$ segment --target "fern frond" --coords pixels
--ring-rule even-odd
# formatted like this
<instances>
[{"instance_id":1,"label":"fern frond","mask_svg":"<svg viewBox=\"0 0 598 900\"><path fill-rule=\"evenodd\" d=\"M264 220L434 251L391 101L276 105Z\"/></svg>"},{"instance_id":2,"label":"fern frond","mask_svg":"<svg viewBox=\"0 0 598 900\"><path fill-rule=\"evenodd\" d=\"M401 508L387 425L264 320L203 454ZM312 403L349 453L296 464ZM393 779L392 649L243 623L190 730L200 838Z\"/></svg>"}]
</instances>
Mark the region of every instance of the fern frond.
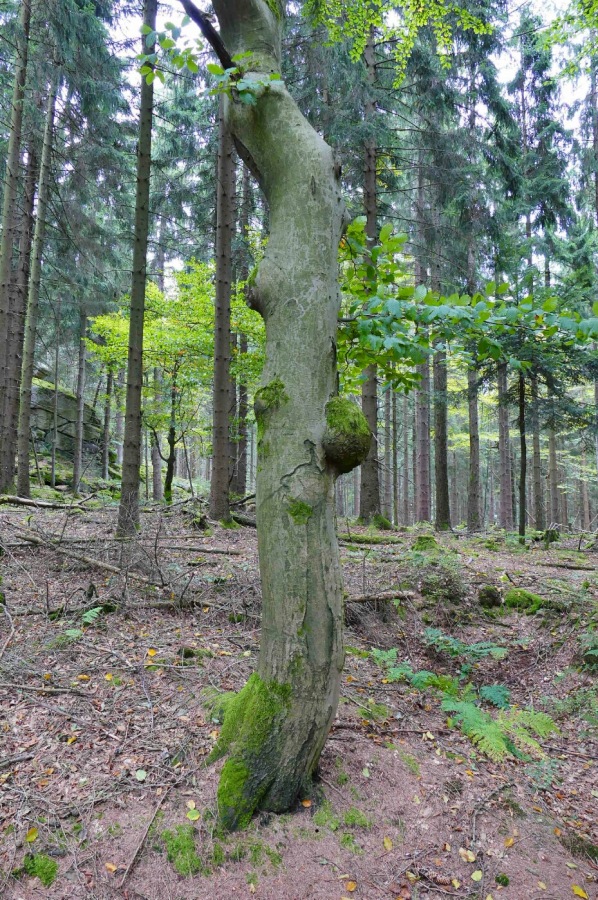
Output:
<instances>
[{"instance_id":1,"label":"fern frond","mask_svg":"<svg viewBox=\"0 0 598 900\"><path fill-rule=\"evenodd\" d=\"M508 709L510 704L510 691L504 684L494 684L492 685L486 685L480 688L479 694L481 698L496 707L502 709Z\"/></svg>"}]
</instances>

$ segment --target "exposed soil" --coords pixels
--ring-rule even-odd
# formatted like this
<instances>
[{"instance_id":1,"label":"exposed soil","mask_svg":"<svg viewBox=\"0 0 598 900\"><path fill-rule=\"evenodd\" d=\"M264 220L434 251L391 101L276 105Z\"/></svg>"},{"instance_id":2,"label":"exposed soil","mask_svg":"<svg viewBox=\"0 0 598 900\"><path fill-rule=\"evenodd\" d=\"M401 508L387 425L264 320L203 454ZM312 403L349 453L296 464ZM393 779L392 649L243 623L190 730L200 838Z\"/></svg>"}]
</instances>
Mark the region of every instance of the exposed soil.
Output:
<instances>
[{"instance_id":1,"label":"exposed soil","mask_svg":"<svg viewBox=\"0 0 598 900\"><path fill-rule=\"evenodd\" d=\"M123 548L114 541L115 507L72 511L0 508L0 569L7 606L0 613L0 896L9 900L36 898L146 898L150 900L223 900L254 895L265 900L444 897L516 900L598 898L597 690L584 648L596 622L598 579L595 554L576 538L525 549L501 535L439 537L440 550L412 550L418 531L389 534L390 543L358 544L344 541L341 548L348 596L396 592L400 602L348 603L343 697L312 794L285 816L261 816L242 835L219 835L214 817L219 766L204 765L219 730L204 708L205 691L239 690L256 664L261 619L255 529L215 529L208 535L193 527L194 512L187 503L165 513L147 509L139 542ZM460 688L499 684L510 692L510 707L531 707L551 715L560 731L538 739L539 748L492 761L443 712L439 690L394 680L389 668L400 663L459 680ZM535 613L483 609L476 596L483 584L525 588L545 597L547 605ZM485 655L451 654L429 638L432 627L469 645L488 640L507 652ZM185 858L166 846L179 825L188 828L192 850ZM58 866L48 887L31 870L40 854ZM377 663L371 649L397 650L396 663ZM121 574L90 565L90 557L122 570Z\"/></svg>"}]
</instances>

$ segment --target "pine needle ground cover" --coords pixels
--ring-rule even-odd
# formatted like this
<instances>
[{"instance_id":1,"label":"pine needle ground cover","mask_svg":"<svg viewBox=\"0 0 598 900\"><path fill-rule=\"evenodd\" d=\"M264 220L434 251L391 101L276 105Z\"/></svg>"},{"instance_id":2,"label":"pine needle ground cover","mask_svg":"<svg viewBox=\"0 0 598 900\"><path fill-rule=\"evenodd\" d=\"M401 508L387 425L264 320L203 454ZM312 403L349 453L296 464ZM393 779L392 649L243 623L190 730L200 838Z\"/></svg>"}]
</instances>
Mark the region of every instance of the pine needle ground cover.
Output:
<instances>
[{"instance_id":1,"label":"pine needle ground cover","mask_svg":"<svg viewBox=\"0 0 598 900\"><path fill-rule=\"evenodd\" d=\"M0 572L6 604L0 637L0 893L3 898L144 896L151 899L256 896L270 899L363 897L510 897L596 897L596 773L598 709L594 661L598 583L591 554L577 551L577 538L524 551L500 534L480 539L442 535L422 549L417 532L373 532L349 522L351 537L341 545L346 595L346 660L339 713L322 756L318 779L287 815L261 815L243 833L224 835L217 823L217 785L221 763L206 765L220 734L227 696L241 689L256 667L261 624L255 530L214 528L208 535L192 526L203 510L162 512L150 507L143 515L141 533L125 564L122 547L113 540L115 508L100 505L76 516L53 510L0 510ZM544 598L535 612L506 606L504 594L515 587ZM499 604L487 608L479 600L481 588L490 585L498 592ZM118 570L95 567L82 556Z\"/></svg>"}]
</instances>

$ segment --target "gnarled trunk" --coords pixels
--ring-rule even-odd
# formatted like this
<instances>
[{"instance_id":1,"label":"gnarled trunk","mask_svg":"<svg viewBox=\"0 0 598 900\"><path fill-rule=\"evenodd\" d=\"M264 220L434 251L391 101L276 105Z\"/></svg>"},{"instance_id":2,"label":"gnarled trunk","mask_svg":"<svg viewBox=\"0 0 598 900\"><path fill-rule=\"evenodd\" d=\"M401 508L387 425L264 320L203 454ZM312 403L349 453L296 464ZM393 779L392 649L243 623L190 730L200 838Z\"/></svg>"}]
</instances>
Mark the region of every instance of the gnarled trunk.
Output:
<instances>
[{"instance_id":1,"label":"gnarled trunk","mask_svg":"<svg viewBox=\"0 0 598 900\"><path fill-rule=\"evenodd\" d=\"M241 692L227 705L218 750L231 752L221 774L218 792L219 813L225 828L243 827L256 809L285 810L291 806L316 767L336 710L343 662L341 576L334 518L334 485L336 475L359 464L369 446L370 436L359 408L348 400L333 399L336 391L336 331L340 299L337 284L337 251L343 223L343 206L331 150L306 121L280 80L259 91L256 104L249 107L233 100L227 104L227 118L241 155L258 177L268 200L271 218L270 240L255 282L251 304L263 314L266 327L266 358L262 384L254 399L259 431L257 486L258 540L263 599L262 638L258 669ZM228 54L253 52L251 78L279 70L283 4L261 0L215 0L214 5Z\"/></svg>"}]
</instances>

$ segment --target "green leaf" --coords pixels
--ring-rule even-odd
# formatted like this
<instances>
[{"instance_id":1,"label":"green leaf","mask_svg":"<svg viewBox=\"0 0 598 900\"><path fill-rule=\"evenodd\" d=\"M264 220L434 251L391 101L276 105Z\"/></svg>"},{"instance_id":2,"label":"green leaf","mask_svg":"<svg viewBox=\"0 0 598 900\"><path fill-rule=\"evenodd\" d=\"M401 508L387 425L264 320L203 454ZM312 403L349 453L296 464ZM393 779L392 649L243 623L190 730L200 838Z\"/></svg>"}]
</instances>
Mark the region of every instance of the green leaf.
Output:
<instances>
[{"instance_id":1,"label":"green leaf","mask_svg":"<svg viewBox=\"0 0 598 900\"><path fill-rule=\"evenodd\" d=\"M206 67L208 72L213 75L224 75L224 69L220 65L213 63L208 63Z\"/></svg>"},{"instance_id":2,"label":"green leaf","mask_svg":"<svg viewBox=\"0 0 598 900\"><path fill-rule=\"evenodd\" d=\"M191 809L186 813L186 817L191 821L197 821L201 816L200 812L196 809Z\"/></svg>"}]
</instances>

